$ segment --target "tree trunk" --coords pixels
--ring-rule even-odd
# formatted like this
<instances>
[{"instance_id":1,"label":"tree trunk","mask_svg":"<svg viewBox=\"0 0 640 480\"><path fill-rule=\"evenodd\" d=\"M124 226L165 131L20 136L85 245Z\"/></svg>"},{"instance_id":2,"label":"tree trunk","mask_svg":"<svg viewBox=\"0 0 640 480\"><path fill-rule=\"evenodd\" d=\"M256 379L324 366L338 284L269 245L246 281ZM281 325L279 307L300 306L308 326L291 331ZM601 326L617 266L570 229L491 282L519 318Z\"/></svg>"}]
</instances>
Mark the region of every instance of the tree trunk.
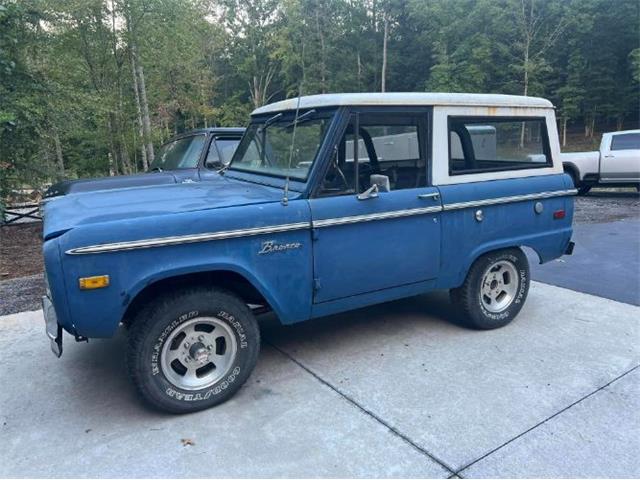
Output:
<instances>
[{"instance_id":1,"label":"tree trunk","mask_svg":"<svg viewBox=\"0 0 640 480\"><path fill-rule=\"evenodd\" d=\"M113 158L112 154L109 151L108 156L109 172L109 176L113 177L116 173L114 169L114 165Z\"/></svg>"},{"instance_id":2,"label":"tree trunk","mask_svg":"<svg viewBox=\"0 0 640 480\"><path fill-rule=\"evenodd\" d=\"M115 123L115 115L112 111L108 115L108 129L109 135L110 157L110 175L113 170L114 175L117 175L124 170L119 169L119 163L118 158L120 153L119 150L119 140L117 134Z\"/></svg>"},{"instance_id":3,"label":"tree trunk","mask_svg":"<svg viewBox=\"0 0 640 480\"><path fill-rule=\"evenodd\" d=\"M362 67L360 50L358 50L357 55L357 75L358 91L362 91Z\"/></svg>"},{"instance_id":4,"label":"tree trunk","mask_svg":"<svg viewBox=\"0 0 640 480\"><path fill-rule=\"evenodd\" d=\"M130 58L132 71L133 85L134 89L137 115L138 129L138 133L141 144L141 156L143 171L147 171L149 166L148 164L147 157L146 148L144 140L144 134L142 112L139 88L135 62L133 53L130 49Z\"/></svg>"},{"instance_id":5,"label":"tree trunk","mask_svg":"<svg viewBox=\"0 0 640 480\"><path fill-rule=\"evenodd\" d=\"M143 67L140 63L137 54L137 49L133 40L131 40L131 51L135 67L135 71L137 75L137 80L140 98L142 118L143 141L146 151L146 159L149 164L154 161L154 150L151 135L151 131L149 111Z\"/></svg>"},{"instance_id":6,"label":"tree trunk","mask_svg":"<svg viewBox=\"0 0 640 480\"><path fill-rule=\"evenodd\" d=\"M319 15L319 5L316 9L316 26L318 37L320 42L321 50L321 63L320 67L321 79L321 93L326 93L327 90L326 85L326 56L324 35L323 34L320 26Z\"/></svg>"},{"instance_id":7,"label":"tree trunk","mask_svg":"<svg viewBox=\"0 0 640 480\"><path fill-rule=\"evenodd\" d=\"M386 92L386 82L387 60L387 55L388 31L389 23L386 11L383 15L384 24L383 43L382 63L381 78L381 92Z\"/></svg>"},{"instance_id":8,"label":"tree trunk","mask_svg":"<svg viewBox=\"0 0 640 480\"><path fill-rule=\"evenodd\" d=\"M53 136L56 154L56 157L58 165L60 175L63 176L65 175L65 169L62 149L60 140L58 132L54 128Z\"/></svg>"},{"instance_id":9,"label":"tree trunk","mask_svg":"<svg viewBox=\"0 0 640 480\"><path fill-rule=\"evenodd\" d=\"M528 41L525 46L524 57L524 77L523 81L524 85L523 91L523 95L527 96L528 92L529 76L529 46ZM523 122L521 126L520 144L520 148L524 148L525 130L525 123Z\"/></svg>"},{"instance_id":10,"label":"tree trunk","mask_svg":"<svg viewBox=\"0 0 640 480\"><path fill-rule=\"evenodd\" d=\"M143 68L141 64L137 64L137 69L143 118L143 130L145 143L146 145L147 159L150 164L154 161L154 150L151 138L151 132L149 112Z\"/></svg>"},{"instance_id":11,"label":"tree trunk","mask_svg":"<svg viewBox=\"0 0 640 480\"><path fill-rule=\"evenodd\" d=\"M563 135L562 146L565 147L566 147L566 143L567 125L568 119L566 115L565 115L563 119Z\"/></svg>"}]
</instances>

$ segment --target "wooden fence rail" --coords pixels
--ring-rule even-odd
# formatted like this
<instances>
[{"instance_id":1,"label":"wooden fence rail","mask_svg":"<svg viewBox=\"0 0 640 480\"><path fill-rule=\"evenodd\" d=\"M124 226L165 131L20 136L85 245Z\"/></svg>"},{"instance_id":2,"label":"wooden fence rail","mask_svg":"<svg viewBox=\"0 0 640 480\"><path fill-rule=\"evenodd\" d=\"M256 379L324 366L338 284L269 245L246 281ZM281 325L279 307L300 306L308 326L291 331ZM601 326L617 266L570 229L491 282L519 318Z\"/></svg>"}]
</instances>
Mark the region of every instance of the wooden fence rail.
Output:
<instances>
[{"instance_id":1,"label":"wooden fence rail","mask_svg":"<svg viewBox=\"0 0 640 480\"><path fill-rule=\"evenodd\" d=\"M38 204L17 204L19 205L7 206L5 209L4 214L4 219L0 218L0 226L5 226L26 223L43 221L41 217Z\"/></svg>"}]
</instances>

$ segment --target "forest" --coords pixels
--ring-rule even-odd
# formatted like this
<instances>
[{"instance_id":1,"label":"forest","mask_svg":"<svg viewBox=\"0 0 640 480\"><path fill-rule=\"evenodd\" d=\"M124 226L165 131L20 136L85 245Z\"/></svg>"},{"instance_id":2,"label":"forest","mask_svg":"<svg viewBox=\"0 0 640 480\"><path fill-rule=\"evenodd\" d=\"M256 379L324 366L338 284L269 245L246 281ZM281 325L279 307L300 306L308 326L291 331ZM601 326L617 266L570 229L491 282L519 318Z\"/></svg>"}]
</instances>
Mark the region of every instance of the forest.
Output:
<instances>
[{"instance_id":1,"label":"forest","mask_svg":"<svg viewBox=\"0 0 640 480\"><path fill-rule=\"evenodd\" d=\"M264 104L300 94L332 92L430 91L502 93L547 97L556 105L560 137L565 150L593 148L603 131L640 127L640 2L636 0L0 0L0 199L15 188L37 188L58 179L145 171L161 143L178 132L201 127L246 125L250 111Z\"/></svg>"}]
</instances>

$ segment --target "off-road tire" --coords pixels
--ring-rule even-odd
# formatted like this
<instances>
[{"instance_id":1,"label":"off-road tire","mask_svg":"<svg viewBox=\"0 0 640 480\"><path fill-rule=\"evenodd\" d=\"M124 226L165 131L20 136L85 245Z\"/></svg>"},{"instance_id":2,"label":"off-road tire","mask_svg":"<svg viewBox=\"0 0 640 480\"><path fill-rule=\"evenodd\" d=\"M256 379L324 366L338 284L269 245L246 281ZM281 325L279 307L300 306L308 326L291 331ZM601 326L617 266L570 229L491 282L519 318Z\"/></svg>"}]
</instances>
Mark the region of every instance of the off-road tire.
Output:
<instances>
[{"instance_id":1,"label":"off-road tire","mask_svg":"<svg viewBox=\"0 0 640 480\"><path fill-rule=\"evenodd\" d=\"M260 334L258 325L251 311L243 301L232 293L208 287L198 287L181 290L151 302L141 309L133 320L130 329L127 356L127 367L132 381L141 397L152 407L170 413L187 413L202 410L224 402L236 393L249 376L256 364L260 347ZM228 331L233 332L237 352L225 375L214 383L200 390L187 390L179 388L169 381L163 370L161 362L162 348L174 330L179 329L181 325L194 319L212 317L228 326Z\"/></svg>"},{"instance_id":2,"label":"off-road tire","mask_svg":"<svg viewBox=\"0 0 640 480\"><path fill-rule=\"evenodd\" d=\"M528 295L530 280L529 264L526 256L520 248L510 248L487 253L478 258L471 267L463 284L459 287L450 291L451 300L466 325L472 328L485 330L498 328L506 325L512 321L520 311ZM486 309L481 299L481 293L483 277L491 266L502 261L512 262L518 274L516 293L510 304L502 312L494 313Z\"/></svg>"}]
</instances>

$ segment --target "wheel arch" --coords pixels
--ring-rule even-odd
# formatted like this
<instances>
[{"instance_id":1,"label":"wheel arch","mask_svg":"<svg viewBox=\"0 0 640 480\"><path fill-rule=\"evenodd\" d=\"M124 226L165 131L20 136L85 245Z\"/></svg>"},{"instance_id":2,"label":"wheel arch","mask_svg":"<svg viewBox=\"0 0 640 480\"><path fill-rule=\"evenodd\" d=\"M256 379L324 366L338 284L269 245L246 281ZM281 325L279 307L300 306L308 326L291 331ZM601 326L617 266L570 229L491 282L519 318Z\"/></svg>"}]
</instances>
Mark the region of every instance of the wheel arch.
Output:
<instances>
[{"instance_id":1,"label":"wheel arch","mask_svg":"<svg viewBox=\"0 0 640 480\"><path fill-rule=\"evenodd\" d=\"M280 310L277 303L261 282L244 270L227 265L216 268L210 268L191 271L180 271L166 272L162 275L141 281L132 290L121 321L126 325L130 325L142 307L155 298L178 288L201 286L217 287L231 292L237 295L248 304L262 305L280 315Z\"/></svg>"},{"instance_id":2,"label":"wheel arch","mask_svg":"<svg viewBox=\"0 0 640 480\"><path fill-rule=\"evenodd\" d=\"M565 173L569 174L572 178L572 179L575 178L576 180L574 187L576 187L577 189L578 184L582 181L581 174L579 169L574 163L570 162L563 162L563 169Z\"/></svg>"}]
</instances>

